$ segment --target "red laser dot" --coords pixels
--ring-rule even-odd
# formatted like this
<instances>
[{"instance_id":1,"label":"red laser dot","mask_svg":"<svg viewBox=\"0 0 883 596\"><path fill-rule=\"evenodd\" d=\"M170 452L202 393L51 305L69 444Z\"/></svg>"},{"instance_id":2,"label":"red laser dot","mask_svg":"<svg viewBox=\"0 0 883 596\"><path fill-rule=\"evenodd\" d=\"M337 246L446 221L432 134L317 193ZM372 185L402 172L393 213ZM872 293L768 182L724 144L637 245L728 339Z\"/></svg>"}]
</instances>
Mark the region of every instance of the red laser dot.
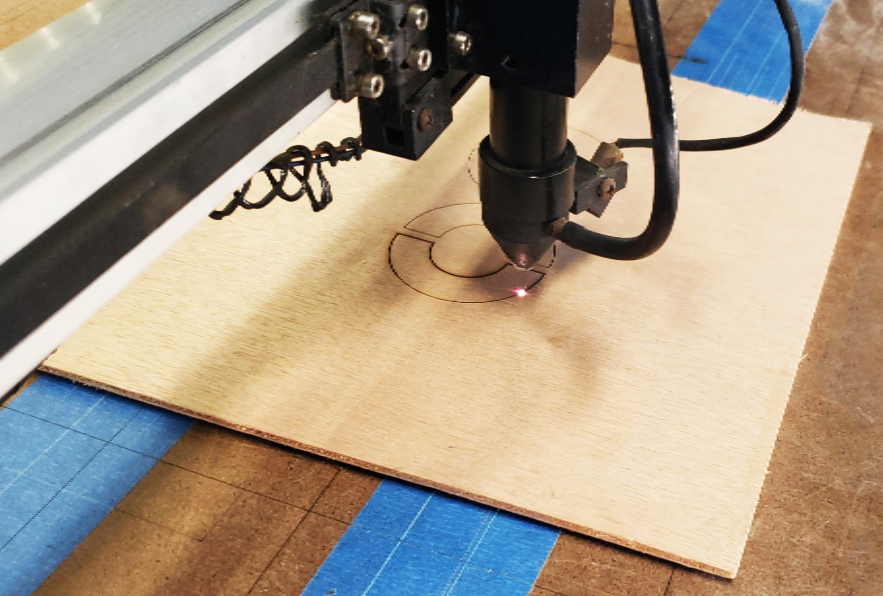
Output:
<instances>
[{"instance_id":1,"label":"red laser dot","mask_svg":"<svg viewBox=\"0 0 883 596\"><path fill-rule=\"evenodd\" d=\"M522 288L521 288L514 290L514 294L515 293L517 297L522 298L526 297L528 294L527 290Z\"/></svg>"}]
</instances>

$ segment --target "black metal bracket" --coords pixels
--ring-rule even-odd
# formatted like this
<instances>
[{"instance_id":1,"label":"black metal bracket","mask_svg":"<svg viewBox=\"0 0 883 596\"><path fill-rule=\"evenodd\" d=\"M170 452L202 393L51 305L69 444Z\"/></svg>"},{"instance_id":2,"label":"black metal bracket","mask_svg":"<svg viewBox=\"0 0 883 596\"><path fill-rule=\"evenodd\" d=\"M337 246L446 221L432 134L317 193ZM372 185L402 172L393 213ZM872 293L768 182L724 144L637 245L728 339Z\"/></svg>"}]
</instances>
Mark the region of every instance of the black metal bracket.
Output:
<instances>
[{"instance_id":1,"label":"black metal bracket","mask_svg":"<svg viewBox=\"0 0 883 596\"><path fill-rule=\"evenodd\" d=\"M612 29L614 0L557 0L553 3L529 1L515 2L511 0L454 0L454 30L468 33L473 39L473 50L465 59L462 68L499 80L569 97L574 97L611 49L612 43Z\"/></svg>"},{"instance_id":2,"label":"black metal bracket","mask_svg":"<svg viewBox=\"0 0 883 596\"><path fill-rule=\"evenodd\" d=\"M333 29L338 66L337 71L337 81L332 90L332 94L335 99L347 102L358 96L362 85L369 86L373 66L365 46L371 34L371 23L358 20L359 15L370 15L368 0L356 0L329 14L329 23Z\"/></svg>"},{"instance_id":3,"label":"black metal bracket","mask_svg":"<svg viewBox=\"0 0 883 596\"><path fill-rule=\"evenodd\" d=\"M454 119L452 108L476 79L476 75L452 67L449 22L450 4L448 0L432 0L424 5L402 0L371 0L370 9L380 20L379 35L366 46L373 60L373 70L385 78L384 92L377 97L363 96L358 98L363 142L366 148L410 159L420 158Z\"/></svg>"},{"instance_id":4,"label":"black metal bracket","mask_svg":"<svg viewBox=\"0 0 883 596\"><path fill-rule=\"evenodd\" d=\"M623 161L614 162L604 169L593 161L578 157L575 169L574 189L575 199L569 213L576 214L586 211L600 218L603 214L616 192L626 187L627 179L627 163Z\"/></svg>"},{"instance_id":5,"label":"black metal bracket","mask_svg":"<svg viewBox=\"0 0 883 596\"><path fill-rule=\"evenodd\" d=\"M358 94L363 138L366 148L410 159L418 159L452 122L452 107L480 74L505 82L565 96L574 96L608 53L612 42L613 0L561 0L553 7L537 2L502 0L426 0L420 4L409 0L361 0L357 7L346 10L366 11L376 18L379 26L376 37L363 43L374 62L368 66L353 45L353 36L340 33L341 44L349 48L342 51L341 73L348 81L340 98L346 100ZM358 78L368 72L384 77L384 90L376 96L360 92ZM422 27L415 26L414 11L423 11L427 18ZM351 31L349 18L337 18L342 32ZM355 69L358 73L354 85L350 80Z\"/></svg>"}]
</instances>

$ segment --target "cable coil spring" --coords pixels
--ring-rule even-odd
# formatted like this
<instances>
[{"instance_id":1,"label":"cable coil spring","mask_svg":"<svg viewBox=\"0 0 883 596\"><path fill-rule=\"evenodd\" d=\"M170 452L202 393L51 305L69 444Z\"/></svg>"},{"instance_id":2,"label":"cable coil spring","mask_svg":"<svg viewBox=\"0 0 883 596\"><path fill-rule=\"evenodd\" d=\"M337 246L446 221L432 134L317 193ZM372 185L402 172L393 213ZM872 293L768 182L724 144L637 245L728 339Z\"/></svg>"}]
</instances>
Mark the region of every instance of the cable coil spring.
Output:
<instances>
[{"instance_id":1,"label":"cable coil spring","mask_svg":"<svg viewBox=\"0 0 883 596\"><path fill-rule=\"evenodd\" d=\"M327 141L318 144L314 151L303 145L293 146L277 156L261 169L272 187L260 200L250 202L246 197L250 190L252 179L247 180L240 189L234 191L232 200L223 208L212 211L209 215L212 219L219 220L233 213L238 206L248 210L265 208L277 197L292 203L307 194L314 212L320 211L329 205L333 199L330 184L322 169L322 164L326 163L333 167L337 166L341 161L360 160L365 150L360 137L346 137L338 147ZM321 189L318 199L309 180L314 164ZM299 188L292 194L284 188L290 176L298 182Z\"/></svg>"}]
</instances>

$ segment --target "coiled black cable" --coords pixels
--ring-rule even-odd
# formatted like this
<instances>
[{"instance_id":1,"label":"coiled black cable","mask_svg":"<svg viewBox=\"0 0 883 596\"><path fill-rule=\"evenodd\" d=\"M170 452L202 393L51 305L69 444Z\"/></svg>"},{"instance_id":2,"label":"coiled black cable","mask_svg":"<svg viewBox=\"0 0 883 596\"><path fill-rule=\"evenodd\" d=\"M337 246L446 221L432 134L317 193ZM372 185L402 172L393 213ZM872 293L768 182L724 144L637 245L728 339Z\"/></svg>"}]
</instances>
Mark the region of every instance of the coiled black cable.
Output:
<instances>
[{"instance_id":1,"label":"coiled black cable","mask_svg":"<svg viewBox=\"0 0 883 596\"><path fill-rule=\"evenodd\" d=\"M360 160L365 150L360 138L348 137L343 139L338 147L327 141L318 144L314 151L303 145L293 146L277 156L260 170L270 183L270 189L263 197L256 201L250 201L246 198L251 188L251 178L233 193L233 199L222 208L212 211L209 215L212 219L219 220L230 215L239 207L247 210L265 208L277 197L289 202L295 201L306 195L314 212L320 211L330 204L333 198L330 184L322 169L322 164L326 163L335 168L340 161ZM318 198L309 180L314 165L321 190ZM296 192L290 193L285 189L290 175L298 184Z\"/></svg>"},{"instance_id":2,"label":"coiled black cable","mask_svg":"<svg viewBox=\"0 0 883 596\"><path fill-rule=\"evenodd\" d=\"M780 131L791 118L797 109L804 82L805 62L800 31L795 15L787 0L774 0L789 42L791 76L789 89L783 106L776 118L764 127L752 133L737 137L729 137L699 140L680 140L679 145L680 151L715 151L741 148L765 141ZM621 148L648 148L652 146L652 139L618 139L615 144ZM652 112L664 107L651 103L650 107Z\"/></svg>"}]
</instances>

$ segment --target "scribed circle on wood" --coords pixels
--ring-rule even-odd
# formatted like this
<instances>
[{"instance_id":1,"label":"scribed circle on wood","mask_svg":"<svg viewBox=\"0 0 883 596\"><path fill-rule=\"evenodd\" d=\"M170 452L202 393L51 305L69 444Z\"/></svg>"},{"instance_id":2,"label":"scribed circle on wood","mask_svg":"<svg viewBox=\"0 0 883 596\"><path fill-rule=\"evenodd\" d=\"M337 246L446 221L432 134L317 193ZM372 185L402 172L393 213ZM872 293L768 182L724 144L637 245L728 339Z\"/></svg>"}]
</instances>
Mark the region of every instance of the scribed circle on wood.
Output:
<instances>
[{"instance_id":1,"label":"scribed circle on wood","mask_svg":"<svg viewBox=\"0 0 883 596\"><path fill-rule=\"evenodd\" d=\"M485 303L521 297L542 280L554 262L555 252L554 247L531 271L518 270L509 262L481 223L481 203L466 203L445 206L428 211L411 220L392 239L389 249L389 263L392 270L401 281L419 293L440 300L463 303Z\"/></svg>"}]
</instances>

